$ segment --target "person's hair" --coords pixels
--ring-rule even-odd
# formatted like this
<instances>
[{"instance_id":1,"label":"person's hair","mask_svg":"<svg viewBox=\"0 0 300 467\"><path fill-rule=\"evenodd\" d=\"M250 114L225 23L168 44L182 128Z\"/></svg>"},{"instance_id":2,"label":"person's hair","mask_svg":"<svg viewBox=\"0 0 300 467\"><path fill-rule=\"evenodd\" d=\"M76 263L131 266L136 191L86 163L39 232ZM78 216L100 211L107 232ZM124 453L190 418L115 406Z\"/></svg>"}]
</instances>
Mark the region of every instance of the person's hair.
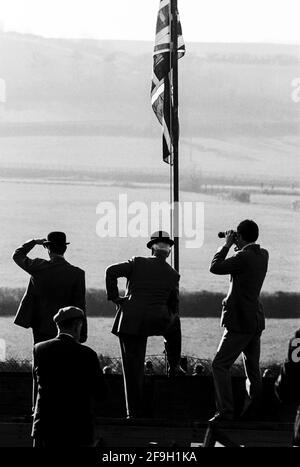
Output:
<instances>
[{"instance_id":1,"label":"person's hair","mask_svg":"<svg viewBox=\"0 0 300 467\"><path fill-rule=\"evenodd\" d=\"M153 244L151 248L151 254L154 255L155 255L155 254L158 250L157 251L154 247L155 244ZM162 242L163 244L163 241Z\"/></svg>"},{"instance_id":2,"label":"person's hair","mask_svg":"<svg viewBox=\"0 0 300 467\"><path fill-rule=\"evenodd\" d=\"M57 324L58 328L62 331L64 330L68 330L72 329L81 322L84 321L80 318L69 318L71 319L67 319Z\"/></svg>"},{"instance_id":3,"label":"person's hair","mask_svg":"<svg viewBox=\"0 0 300 467\"><path fill-rule=\"evenodd\" d=\"M258 239L259 233L259 229L257 224L252 220L250 220L246 219L239 224L237 228L237 233L240 234L243 239L244 240L248 242L254 242Z\"/></svg>"},{"instance_id":4,"label":"person's hair","mask_svg":"<svg viewBox=\"0 0 300 467\"><path fill-rule=\"evenodd\" d=\"M52 253L62 255L64 254L67 248L67 246L65 245L49 244L48 247L49 252Z\"/></svg>"}]
</instances>

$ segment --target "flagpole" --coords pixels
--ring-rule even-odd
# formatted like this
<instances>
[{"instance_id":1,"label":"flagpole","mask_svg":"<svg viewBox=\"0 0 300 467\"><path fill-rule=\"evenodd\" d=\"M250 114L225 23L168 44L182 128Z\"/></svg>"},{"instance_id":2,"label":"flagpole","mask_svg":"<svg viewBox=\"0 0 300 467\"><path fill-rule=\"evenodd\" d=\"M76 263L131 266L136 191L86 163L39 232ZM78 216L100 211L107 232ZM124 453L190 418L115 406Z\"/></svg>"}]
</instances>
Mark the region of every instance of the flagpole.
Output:
<instances>
[{"instance_id":1,"label":"flagpole","mask_svg":"<svg viewBox=\"0 0 300 467\"><path fill-rule=\"evenodd\" d=\"M178 55L177 51L178 47L178 29L177 6L177 0L170 0L171 4L171 81L173 102L171 119L172 125L173 158L173 221L174 253L174 267L179 273L179 211L178 207L179 199L179 153L178 114Z\"/></svg>"}]
</instances>

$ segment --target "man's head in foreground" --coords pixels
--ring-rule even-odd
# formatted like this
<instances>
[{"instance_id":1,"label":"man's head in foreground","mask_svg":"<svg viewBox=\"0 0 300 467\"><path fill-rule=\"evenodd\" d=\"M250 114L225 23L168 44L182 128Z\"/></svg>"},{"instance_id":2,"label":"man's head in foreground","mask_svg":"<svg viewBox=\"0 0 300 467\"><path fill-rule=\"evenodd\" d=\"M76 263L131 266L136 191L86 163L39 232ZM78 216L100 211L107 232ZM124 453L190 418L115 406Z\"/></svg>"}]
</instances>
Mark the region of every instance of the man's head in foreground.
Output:
<instances>
[{"instance_id":1,"label":"man's head in foreground","mask_svg":"<svg viewBox=\"0 0 300 467\"><path fill-rule=\"evenodd\" d=\"M64 333L73 336L76 341L79 341L82 327L84 319L85 319L83 311L79 308L71 306L65 307L60 309L53 319L57 326L59 334Z\"/></svg>"}]
</instances>

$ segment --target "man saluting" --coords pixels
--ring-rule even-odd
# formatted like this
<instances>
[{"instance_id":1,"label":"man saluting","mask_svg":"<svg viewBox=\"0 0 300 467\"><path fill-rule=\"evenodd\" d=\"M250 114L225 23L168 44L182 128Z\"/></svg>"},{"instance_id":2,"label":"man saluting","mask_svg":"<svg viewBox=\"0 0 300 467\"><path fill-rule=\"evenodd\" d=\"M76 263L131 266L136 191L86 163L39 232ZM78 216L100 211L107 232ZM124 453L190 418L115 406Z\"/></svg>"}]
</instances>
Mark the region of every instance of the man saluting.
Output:
<instances>
[{"instance_id":1,"label":"man saluting","mask_svg":"<svg viewBox=\"0 0 300 467\"><path fill-rule=\"evenodd\" d=\"M55 338L57 334L57 328L53 320L58 310L67 306L74 306L82 309L84 313L84 317L81 329L80 342L85 342L87 338L87 322L85 312L85 274L83 270L68 263L64 257L69 242L66 241L66 236L64 232L50 232L46 238L30 240L15 250L13 254L13 259L17 265L30 274L30 278L28 286L19 306L14 322L15 324L25 328L32 328L34 344ZM49 260L38 258L32 259L28 257L29 252L37 245L42 245L48 250ZM33 380L33 409L34 409L37 389L35 380Z\"/></svg>"},{"instance_id":2,"label":"man saluting","mask_svg":"<svg viewBox=\"0 0 300 467\"><path fill-rule=\"evenodd\" d=\"M17 265L30 274L30 278L28 286L19 306L14 322L15 324L25 328L32 328L34 344L56 337L57 329L55 324L53 318L60 308L67 306L75 306L85 311L85 274L83 270L68 263L64 256L69 242L66 241L66 236L64 232L50 232L46 239L34 239L27 242L15 250L13 254L13 259ZM48 250L49 260L38 258L32 259L28 257L29 252L37 245L42 245ZM87 324L85 318L83 325L80 338L80 342L85 342L87 338Z\"/></svg>"},{"instance_id":3,"label":"man saluting","mask_svg":"<svg viewBox=\"0 0 300 467\"><path fill-rule=\"evenodd\" d=\"M125 262L112 265L106 269L106 278L107 298L117 304L117 312L113 326L112 332L119 337L121 350L127 412L127 418L142 416L142 399L144 368L144 363L147 341L147 337L157 335L164 336L170 375L185 374L180 366L181 348L181 336L180 321L178 313L178 294L180 274L170 266L166 260L174 243L166 232L158 231L153 234L147 246L152 251L152 256L146 257L135 257ZM117 282L119 277L127 277L126 297L120 297Z\"/></svg>"}]
</instances>

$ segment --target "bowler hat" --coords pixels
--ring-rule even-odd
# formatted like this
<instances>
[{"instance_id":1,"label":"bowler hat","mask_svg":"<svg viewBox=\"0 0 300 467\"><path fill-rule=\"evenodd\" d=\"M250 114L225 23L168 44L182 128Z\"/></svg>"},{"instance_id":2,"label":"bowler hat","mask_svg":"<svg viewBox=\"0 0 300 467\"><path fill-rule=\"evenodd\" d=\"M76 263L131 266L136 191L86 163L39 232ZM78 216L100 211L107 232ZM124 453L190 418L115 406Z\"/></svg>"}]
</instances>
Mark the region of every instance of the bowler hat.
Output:
<instances>
[{"instance_id":1,"label":"bowler hat","mask_svg":"<svg viewBox=\"0 0 300 467\"><path fill-rule=\"evenodd\" d=\"M72 319L81 319L83 320L85 318L84 313L80 308L72 306L70 306L59 309L58 313L53 317L54 323L58 324L64 321Z\"/></svg>"},{"instance_id":2,"label":"bowler hat","mask_svg":"<svg viewBox=\"0 0 300 467\"><path fill-rule=\"evenodd\" d=\"M160 242L163 242L168 244L171 246L175 245L174 244L174 242L170 237L170 236L167 232L160 230L155 232L151 235L151 238L149 242L148 241L147 246L150 250L152 248L153 244Z\"/></svg>"},{"instance_id":3,"label":"bowler hat","mask_svg":"<svg viewBox=\"0 0 300 467\"><path fill-rule=\"evenodd\" d=\"M45 245L49 245L53 244L61 246L64 245L68 245L69 243L70 242L66 242L66 235L64 232L54 231L55 232L50 232L47 236L47 240L42 244Z\"/></svg>"}]
</instances>

